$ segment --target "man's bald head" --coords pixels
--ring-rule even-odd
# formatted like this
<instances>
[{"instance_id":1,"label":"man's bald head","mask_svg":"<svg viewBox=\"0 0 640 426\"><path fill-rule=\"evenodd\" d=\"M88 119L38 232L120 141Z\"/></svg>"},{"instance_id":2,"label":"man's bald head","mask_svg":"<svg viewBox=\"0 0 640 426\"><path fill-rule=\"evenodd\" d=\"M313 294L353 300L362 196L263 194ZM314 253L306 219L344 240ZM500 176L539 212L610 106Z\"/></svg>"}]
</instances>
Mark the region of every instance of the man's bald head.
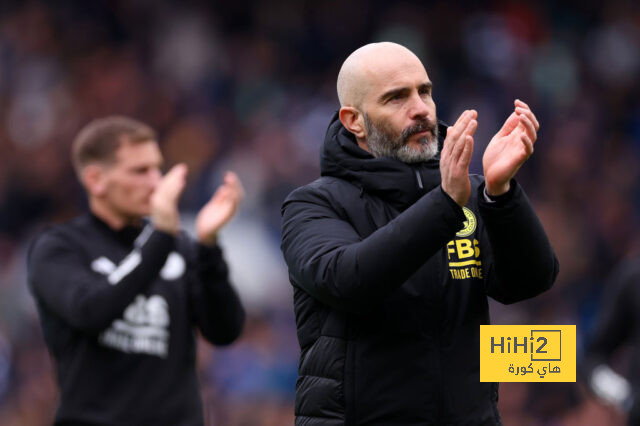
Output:
<instances>
[{"instance_id":1,"label":"man's bald head","mask_svg":"<svg viewBox=\"0 0 640 426\"><path fill-rule=\"evenodd\" d=\"M407 163L425 161L434 157L438 149L437 140L438 134L436 108L431 92L432 84L422 63L417 56L405 47L395 43L383 42L365 45L355 51L345 60L338 75L337 86L338 95L341 105L339 117L341 123L355 138L359 147L369 152L375 157L391 157Z\"/></svg>"},{"instance_id":2,"label":"man's bald head","mask_svg":"<svg viewBox=\"0 0 640 426\"><path fill-rule=\"evenodd\" d=\"M388 74L402 70L402 65L407 63L424 68L418 57L408 49L400 44L389 42L380 42L365 45L352 52L344 62L339 72L337 82L337 92L341 107L348 106L360 108L369 90L378 81L386 78Z\"/></svg>"}]
</instances>

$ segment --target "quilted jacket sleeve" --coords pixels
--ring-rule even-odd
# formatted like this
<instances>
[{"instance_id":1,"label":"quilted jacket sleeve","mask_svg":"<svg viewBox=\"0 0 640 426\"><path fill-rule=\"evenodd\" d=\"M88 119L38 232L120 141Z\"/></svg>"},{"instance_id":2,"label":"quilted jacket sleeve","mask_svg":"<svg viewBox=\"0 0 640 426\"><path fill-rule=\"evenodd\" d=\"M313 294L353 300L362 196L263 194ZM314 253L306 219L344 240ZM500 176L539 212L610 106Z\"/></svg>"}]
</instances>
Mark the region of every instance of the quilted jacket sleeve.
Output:
<instances>
[{"instance_id":1,"label":"quilted jacket sleeve","mask_svg":"<svg viewBox=\"0 0 640 426\"><path fill-rule=\"evenodd\" d=\"M487 294L499 302L507 304L533 297L552 287L559 270L559 264L542 225L536 215L525 193L515 180L511 180L511 191L499 197L491 204L484 199L484 183L478 187L479 210L486 228L490 245L491 259L489 268L486 272Z\"/></svg>"},{"instance_id":2,"label":"quilted jacket sleeve","mask_svg":"<svg viewBox=\"0 0 640 426\"><path fill-rule=\"evenodd\" d=\"M422 264L444 246L462 226L464 215L455 202L438 187L426 194L412 206L363 240L348 222L341 219L329 201L329 195L318 189L311 190L306 187L293 192L284 203L282 210L282 250L293 282L318 300L337 309L355 312L365 311L382 300L389 293L403 284Z\"/></svg>"}]
</instances>

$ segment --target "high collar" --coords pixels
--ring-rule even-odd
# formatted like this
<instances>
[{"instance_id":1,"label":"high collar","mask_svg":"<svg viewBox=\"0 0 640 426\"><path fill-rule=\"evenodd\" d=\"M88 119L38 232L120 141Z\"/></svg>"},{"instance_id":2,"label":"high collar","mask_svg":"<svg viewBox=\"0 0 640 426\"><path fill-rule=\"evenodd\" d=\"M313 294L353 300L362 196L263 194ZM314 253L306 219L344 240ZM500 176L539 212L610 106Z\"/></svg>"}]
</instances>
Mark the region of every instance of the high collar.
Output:
<instances>
[{"instance_id":1,"label":"high collar","mask_svg":"<svg viewBox=\"0 0 640 426\"><path fill-rule=\"evenodd\" d=\"M97 228L121 242L127 245L132 244L138 236L144 226L148 221L144 218L139 226L128 225L118 230L114 229L96 215L89 211L88 215L89 221L94 224Z\"/></svg>"},{"instance_id":2,"label":"high collar","mask_svg":"<svg viewBox=\"0 0 640 426\"><path fill-rule=\"evenodd\" d=\"M342 125L336 112L332 118L326 134L320 160L321 175L335 177L349 181L364 191L379 197L401 211L409 207L423 195L431 190L441 183L439 164L439 154L433 159L424 162L409 164L395 159L384 157L374 157L368 152L358 146L355 136ZM439 123L439 147L441 147L447 128L443 123Z\"/></svg>"}]
</instances>

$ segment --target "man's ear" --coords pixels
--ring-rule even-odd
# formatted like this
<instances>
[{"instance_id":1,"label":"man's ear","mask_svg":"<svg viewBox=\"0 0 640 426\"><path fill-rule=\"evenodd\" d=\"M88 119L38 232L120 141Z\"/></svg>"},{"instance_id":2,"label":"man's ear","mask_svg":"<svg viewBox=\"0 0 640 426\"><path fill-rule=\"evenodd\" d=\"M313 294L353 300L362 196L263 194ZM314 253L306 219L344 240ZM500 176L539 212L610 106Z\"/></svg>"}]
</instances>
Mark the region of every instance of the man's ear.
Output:
<instances>
[{"instance_id":1,"label":"man's ear","mask_svg":"<svg viewBox=\"0 0 640 426\"><path fill-rule=\"evenodd\" d=\"M358 141L366 139L366 132L364 122L364 117L362 113L357 109L353 107L345 106L340 109L339 114L339 118L344 127L353 134L355 135Z\"/></svg>"},{"instance_id":2,"label":"man's ear","mask_svg":"<svg viewBox=\"0 0 640 426\"><path fill-rule=\"evenodd\" d=\"M107 184L103 167L97 164L89 164L81 171L81 181L89 196L102 196L106 191Z\"/></svg>"}]
</instances>

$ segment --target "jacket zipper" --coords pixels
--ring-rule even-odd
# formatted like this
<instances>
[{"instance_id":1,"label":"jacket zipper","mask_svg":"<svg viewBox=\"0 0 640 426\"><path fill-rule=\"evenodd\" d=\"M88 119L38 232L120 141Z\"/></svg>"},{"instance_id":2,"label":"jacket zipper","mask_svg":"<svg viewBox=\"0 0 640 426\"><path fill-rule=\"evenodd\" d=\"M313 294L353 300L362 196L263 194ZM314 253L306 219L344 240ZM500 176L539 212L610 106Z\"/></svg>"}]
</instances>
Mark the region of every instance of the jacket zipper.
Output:
<instances>
[{"instance_id":1,"label":"jacket zipper","mask_svg":"<svg viewBox=\"0 0 640 426\"><path fill-rule=\"evenodd\" d=\"M417 182L419 189L424 189L424 188L423 184L422 179L418 170L416 169L414 169L415 177L416 175Z\"/></svg>"}]
</instances>

